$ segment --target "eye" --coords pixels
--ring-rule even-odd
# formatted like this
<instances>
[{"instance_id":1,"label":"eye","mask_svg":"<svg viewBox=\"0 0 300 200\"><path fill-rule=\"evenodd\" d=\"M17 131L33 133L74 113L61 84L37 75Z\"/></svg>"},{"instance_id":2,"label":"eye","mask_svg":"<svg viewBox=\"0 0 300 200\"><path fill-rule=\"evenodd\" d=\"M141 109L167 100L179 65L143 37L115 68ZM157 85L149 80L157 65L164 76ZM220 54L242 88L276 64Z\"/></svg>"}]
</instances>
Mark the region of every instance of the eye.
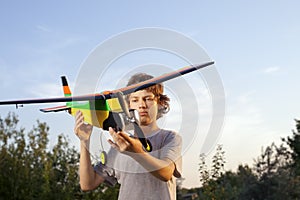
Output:
<instances>
[{"instance_id":1,"label":"eye","mask_svg":"<svg viewBox=\"0 0 300 200\"><path fill-rule=\"evenodd\" d=\"M154 97L146 97L145 100L147 102L153 102L154 101Z\"/></svg>"},{"instance_id":2,"label":"eye","mask_svg":"<svg viewBox=\"0 0 300 200\"><path fill-rule=\"evenodd\" d=\"M131 99L130 102L135 103L139 101L136 99Z\"/></svg>"}]
</instances>

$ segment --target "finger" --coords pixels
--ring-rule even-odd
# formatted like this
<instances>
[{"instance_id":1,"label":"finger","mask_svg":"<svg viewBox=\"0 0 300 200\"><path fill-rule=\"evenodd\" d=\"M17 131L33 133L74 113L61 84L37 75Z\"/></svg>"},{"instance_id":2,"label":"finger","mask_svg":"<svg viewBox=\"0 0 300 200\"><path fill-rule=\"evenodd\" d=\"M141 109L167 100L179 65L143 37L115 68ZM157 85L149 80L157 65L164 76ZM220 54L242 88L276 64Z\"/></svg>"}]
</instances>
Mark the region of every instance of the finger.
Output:
<instances>
[{"instance_id":1,"label":"finger","mask_svg":"<svg viewBox=\"0 0 300 200\"><path fill-rule=\"evenodd\" d=\"M110 145L114 148L118 148L118 145L111 140L109 139L108 141Z\"/></svg>"},{"instance_id":2,"label":"finger","mask_svg":"<svg viewBox=\"0 0 300 200\"><path fill-rule=\"evenodd\" d=\"M81 110L78 110L75 115L76 120L77 119L84 116Z\"/></svg>"},{"instance_id":3,"label":"finger","mask_svg":"<svg viewBox=\"0 0 300 200\"><path fill-rule=\"evenodd\" d=\"M78 135L79 134L79 130L80 130L82 124L76 124L75 128L74 129L75 134Z\"/></svg>"},{"instance_id":4,"label":"finger","mask_svg":"<svg viewBox=\"0 0 300 200\"><path fill-rule=\"evenodd\" d=\"M75 123L78 125L80 125L78 124L82 125L84 121L84 117L82 114L81 116L77 116L79 117L77 118Z\"/></svg>"},{"instance_id":5,"label":"finger","mask_svg":"<svg viewBox=\"0 0 300 200\"><path fill-rule=\"evenodd\" d=\"M114 142L110 139L106 140L110 143L108 144L114 144Z\"/></svg>"},{"instance_id":6,"label":"finger","mask_svg":"<svg viewBox=\"0 0 300 200\"><path fill-rule=\"evenodd\" d=\"M109 132L112 137L115 142L117 138L117 133L115 132L113 128L109 127Z\"/></svg>"},{"instance_id":7,"label":"finger","mask_svg":"<svg viewBox=\"0 0 300 200\"><path fill-rule=\"evenodd\" d=\"M89 124L87 124L87 128L89 131L93 129L93 125ZM83 121L83 123L84 123L84 122Z\"/></svg>"},{"instance_id":8,"label":"finger","mask_svg":"<svg viewBox=\"0 0 300 200\"><path fill-rule=\"evenodd\" d=\"M76 130L80 130L82 127L83 123L84 122L80 121L76 123L75 128Z\"/></svg>"},{"instance_id":9,"label":"finger","mask_svg":"<svg viewBox=\"0 0 300 200\"><path fill-rule=\"evenodd\" d=\"M82 113L80 110L78 110L75 115L76 120L80 115L81 117Z\"/></svg>"},{"instance_id":10,"label":"finger","mask_svg":"<svg viewBox=\"0 0 300 200\"><path fill-rule=\"evenodd\" d=\"M127 140L131 140L132 139L127 133L123 132L119 131L121 132L118 132L120 136Z\"/></svg>"},{"instance_id":11,"label":"finger","mask_svg":"<svg viewBox=\"0 0 300 200\"><path fill-rule=\"evenodd\" d=\"M83 117L82 119L80 118L76 120L75 125L74 131L76 134L77 135L79 130L80 130L84 122L83 121Z\"/></svg>"},{"instance_id":12,"label":"finger","mask_svg":"<svg viewBox=\"0 0 300 200\"><path fill-rule=\"evenodd\" d=\"M80 121L76 120L75 123L74 130L78 130L81 125Z\"/></svg>"},{"instance_id":13,"label":"finger","mask_svg":"<svg viewBox=\"0 0 300 200\"><path fill-rule=\"evenodd\" d=\"M128 136L127 133L123 132L118 132L118 144L121 150L122 147L125 150L130 146L133 144L133 139Z\"/></svg>"},{"instance_id":14,"label":"finger","mask_svg":"<svg viewBox=\"0 0 300 200\"><path fill-rule=\"evenodd\" d=\"M133 137L132 139L128 134L123 132L119 132L119 136L123 138L125 142L126 141L128 144L132 144Z\"/></svg>"},{"instance_id":15,"label":"finger","mask_svg":"<svg viewBox=\"0 0 300 200\"><path fill-rule=\"evenodd\" d=\"M84 117L84 116L81 112L77 117L76 119L78 120L82 120Z\"/></svg>"},{"instance_id":16,"label":"finger","mask_svg":"<svg viewBox=\"0 0 300 200\"><path fill-rule=\"evenodd\" d=\"M75 121L77 124L79 120L82 116L83 115L77 114L75 116Z\"/></svg>"},{"instance_id":17,"label":"finger","mask_svg":"<svg viewBox=\"0 0 300 200\"><path fill-rule=\"evenodd\" d=\"M112 127L109 127L109 132L112 136L115 132L116 133Z\"/></svg>"},{"instance_id":18,"label":"finger","mask_svg":"<svg viewBox=\"0 0 300 200\"><path fill-rule=\"evenodd\" d=\"M119 151L124 151L126 150L128 146L132 143L127 140L131 138L129 138L125 139L121 134L123 133L119 131L117 132L115 132L110 126L109 128L109 132L111 135L113 139L114 143L117 147Z\"/></svg>"}]
</instances>

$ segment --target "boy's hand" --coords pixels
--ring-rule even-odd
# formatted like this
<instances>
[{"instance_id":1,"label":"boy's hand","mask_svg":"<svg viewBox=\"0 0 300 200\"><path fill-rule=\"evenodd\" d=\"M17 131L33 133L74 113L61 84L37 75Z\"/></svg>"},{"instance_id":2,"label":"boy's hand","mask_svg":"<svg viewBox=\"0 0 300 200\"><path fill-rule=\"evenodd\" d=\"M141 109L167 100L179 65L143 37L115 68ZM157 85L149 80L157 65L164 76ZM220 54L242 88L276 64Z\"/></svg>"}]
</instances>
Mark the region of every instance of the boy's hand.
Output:
<instances>
[{"instance_id":1,"label":"boy's hand","mask_svg":"<svg viewBox=\"0 0 300 200\"><path fill-rule=\"evenodd\" d=\"M74 131L75 133L81 141L88 141L90 138L92 132L93 126L89 124L84 123L84 117L81 111L77 111L75 117L75 124Z\"/></svg>"},{"instance_id":2,"label":"boy's hand","mask_svg":"<svg viewBox=\"0 0 300 200\"><path fill-rule=\"evenodd\" d=\"M113 142L112 140L108 140L112 147L118 150L119 152L127 154L130 152L133 153L144 153L144 151L141 143L138 138L134 138L125 133L120 131L119 132L115 132L110 126L109 130L109 134L110 133L113 139Z\"/></svg>"}]
</instances>

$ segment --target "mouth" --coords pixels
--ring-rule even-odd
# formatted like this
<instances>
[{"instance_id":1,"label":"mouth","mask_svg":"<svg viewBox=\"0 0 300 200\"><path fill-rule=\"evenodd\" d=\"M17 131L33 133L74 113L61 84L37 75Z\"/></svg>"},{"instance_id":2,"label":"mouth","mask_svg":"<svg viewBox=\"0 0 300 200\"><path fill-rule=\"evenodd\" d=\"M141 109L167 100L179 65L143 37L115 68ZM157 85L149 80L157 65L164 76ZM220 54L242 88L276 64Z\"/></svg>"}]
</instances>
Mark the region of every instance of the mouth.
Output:
<instances>
[{"instance_id":1,"label":"mouth","mask_svg":"<svg viewBox=\"0 0 300 200\"><path fill-rule=\"evenodd\" d=\"M147 116L148 114L148 112L144 111L139 112L139 115L142 116Z\"/></svg>"}]
</instances>

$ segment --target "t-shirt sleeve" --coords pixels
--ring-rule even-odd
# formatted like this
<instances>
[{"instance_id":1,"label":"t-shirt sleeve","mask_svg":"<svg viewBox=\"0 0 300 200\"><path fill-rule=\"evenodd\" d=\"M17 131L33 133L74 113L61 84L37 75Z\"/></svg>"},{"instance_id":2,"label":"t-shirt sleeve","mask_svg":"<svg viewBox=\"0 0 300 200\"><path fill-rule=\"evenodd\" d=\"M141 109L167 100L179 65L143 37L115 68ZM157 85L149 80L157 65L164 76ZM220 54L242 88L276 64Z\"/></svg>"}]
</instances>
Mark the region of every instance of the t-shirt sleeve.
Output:
<instances>
[{"instance_id":1,"label":"t-shirt sleeve","mask_svg":"<svg viewBox=\"0 0 300 200\"><path fill-rule=\"evenodd\" d=\"M164 144L161 150L161 158L165 158L169 159L173 161L175 165L175 170L173 174L176 178L180 178L181 177L182 167L182 158L181 154L182 144L182 139L180 135L176 133L172 132L165 138Z\"/></svg>"}]
</instances>

